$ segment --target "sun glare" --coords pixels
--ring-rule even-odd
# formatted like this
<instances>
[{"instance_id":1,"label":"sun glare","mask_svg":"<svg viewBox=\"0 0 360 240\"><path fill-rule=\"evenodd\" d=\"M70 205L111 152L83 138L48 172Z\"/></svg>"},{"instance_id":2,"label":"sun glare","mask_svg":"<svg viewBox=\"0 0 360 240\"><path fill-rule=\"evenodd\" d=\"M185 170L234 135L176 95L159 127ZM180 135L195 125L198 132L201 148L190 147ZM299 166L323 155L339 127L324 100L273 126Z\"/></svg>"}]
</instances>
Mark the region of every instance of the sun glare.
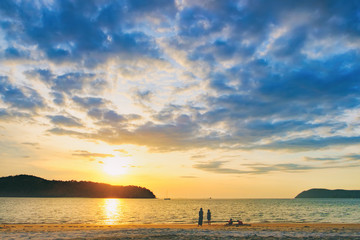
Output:
<instances>
[{"instance_id":1,"label":"sun glare","mask_svg":"<svg viewBox=\"0 0 360 240\"><path fill-rule=\"evenodd\" d=\"M119 221L119 219L122 207L122 201L119 199L104 199L103 205L104 209L104 213L106 218L106 221L105 219L106 224L114 224Z\"/></svg>"},{"instance_id":2,"label":"sun glare","mask_svg":"<svg viewBox=\"0 0 360 240\"><path fill-rule=\"evenodd\" d=\"M103 169L107 174L115 176L117 175L121 175L126 173L128 169L127 163L126 159L120 158L122 159L116 158L112 158L104 161Z\"/></svg>"}]
</instances>

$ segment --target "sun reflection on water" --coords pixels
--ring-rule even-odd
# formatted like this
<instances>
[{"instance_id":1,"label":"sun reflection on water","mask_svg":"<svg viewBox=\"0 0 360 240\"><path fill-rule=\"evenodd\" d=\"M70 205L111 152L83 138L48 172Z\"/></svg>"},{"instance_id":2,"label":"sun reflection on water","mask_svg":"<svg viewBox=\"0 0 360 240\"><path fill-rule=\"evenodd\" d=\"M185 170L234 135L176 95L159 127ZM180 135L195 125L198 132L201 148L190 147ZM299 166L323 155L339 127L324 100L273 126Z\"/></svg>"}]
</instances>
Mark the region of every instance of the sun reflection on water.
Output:
<instances>
[{"instance_id":1,"label":"sun reflection on water","mask_svg":"<svg viewBox=\"0 0 360 240\"><path fill-rule=\"evenodd\" d=\"M114 224L119 223L120 218L122 210L122 203L120 199L104 199L103 205L103 209L105 217L105 224Z\"/></svg>"}]
</instances>

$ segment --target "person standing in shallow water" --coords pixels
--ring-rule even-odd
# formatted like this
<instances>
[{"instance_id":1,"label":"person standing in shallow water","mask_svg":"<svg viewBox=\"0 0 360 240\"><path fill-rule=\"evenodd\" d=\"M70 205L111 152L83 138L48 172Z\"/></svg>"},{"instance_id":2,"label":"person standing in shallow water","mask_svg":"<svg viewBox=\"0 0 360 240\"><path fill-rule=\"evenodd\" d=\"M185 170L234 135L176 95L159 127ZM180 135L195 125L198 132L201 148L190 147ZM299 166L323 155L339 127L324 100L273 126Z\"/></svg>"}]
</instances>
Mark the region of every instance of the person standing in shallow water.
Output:
<instances>
[{"instance_id":1,"label":"person standing in shallow water","mask_svg":"<svg viewBox=\"0 0 360 240\"><path fill-rule=\"evenodd\" d=\"M209 209L208 209L207 213L207 217L208 225L212 224L211 223L211 213Z\"/></svg>"},{"instance_id":2,"label":"person standing in shallow water","mask_svg":"<svg viewBox=\"0 0 360 240\"><path fill-rule=\"evenodd\" d=\"M202 226L203 220L203 212L202 208L200 208L199 215L198 226Z\"/></svg>"}]
</instances>

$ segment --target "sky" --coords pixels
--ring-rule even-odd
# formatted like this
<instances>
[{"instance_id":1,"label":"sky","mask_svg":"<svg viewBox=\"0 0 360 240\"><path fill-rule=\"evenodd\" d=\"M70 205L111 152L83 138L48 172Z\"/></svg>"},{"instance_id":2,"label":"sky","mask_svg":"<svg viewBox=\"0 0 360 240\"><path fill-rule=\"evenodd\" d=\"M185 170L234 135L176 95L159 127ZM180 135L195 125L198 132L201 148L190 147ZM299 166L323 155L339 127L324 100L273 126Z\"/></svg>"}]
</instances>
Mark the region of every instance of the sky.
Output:
<instances>
[{"instance_id":1,"label":"sky","mask_svg":"<svg viewBox=\"0 0 360 240\"><path fill-rule=\"evenodd\" d=\"M67 180L85 180L120 185L137 185L149 188L158 197L199 198L290 198L309 188L360 189L360 1L264 0L217 1L203 0L89 0L85 1L57 0L1 0L0 5L0 176L30 174L48 179Z\"/></svg>"}]
</instances>

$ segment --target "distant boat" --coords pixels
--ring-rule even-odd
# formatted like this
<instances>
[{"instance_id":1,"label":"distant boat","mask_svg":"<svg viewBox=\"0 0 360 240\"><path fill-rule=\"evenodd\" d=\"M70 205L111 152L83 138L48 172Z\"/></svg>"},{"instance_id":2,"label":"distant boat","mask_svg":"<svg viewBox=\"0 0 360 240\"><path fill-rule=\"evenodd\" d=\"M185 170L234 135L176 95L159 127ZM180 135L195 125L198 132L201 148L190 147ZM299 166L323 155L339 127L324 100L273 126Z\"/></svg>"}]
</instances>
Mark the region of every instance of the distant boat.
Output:
<instances>
[{"instance_id":1,"label":"distant boat","mask_svg":"<svg viewBox=\"0 0 360 240\"><path fill-rule=\"evenodd\" d=\"M165 196L164 200L170 200L172 199L168 197L168 191L166 191L166 198Z\"/></svg>"}]
</instances>

